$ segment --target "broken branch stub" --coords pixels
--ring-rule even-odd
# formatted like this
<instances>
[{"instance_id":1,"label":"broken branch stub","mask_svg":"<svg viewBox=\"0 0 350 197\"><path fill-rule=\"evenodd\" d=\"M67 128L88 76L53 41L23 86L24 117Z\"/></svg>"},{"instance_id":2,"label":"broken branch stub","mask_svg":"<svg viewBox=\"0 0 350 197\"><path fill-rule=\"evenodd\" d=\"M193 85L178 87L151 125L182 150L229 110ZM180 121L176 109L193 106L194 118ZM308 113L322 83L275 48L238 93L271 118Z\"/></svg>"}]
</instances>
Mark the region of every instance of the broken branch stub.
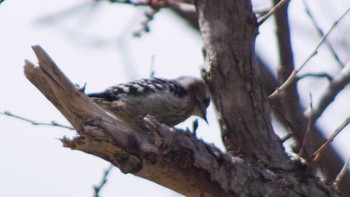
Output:
<instances>
[{"instance_id":1,"label":"broken branch stub","mask_svg":"<svg viewBox=\"0 0 350 197\"><path fill-rule=\"evenodd\" d=\"M245 169L250 167L241 162L231 161L231 157L197 139L192 134L178 131L158 122L153 118L148 116L143 120L146 127L150 131L136 131L126 127L117 119L104 111L79 90L60 70L44 50L39 46L34 46L33 49L39 61L39 66L35 65L29 61L25 61L24 72L26 76L66 118L77 131L78 136L72 139L65 138L61 139L63 146L97 156L110 162L119 168L125 173L130 173L157 183L188 196L226 196L230 193L234 193L242 189L231 184L233 175L227 176L220 176L223 172L232 173L242 171L241 175L258 177L255 173L246 173ZM230 172L226 169L238 169Z\"/></svg>"}]
</instances>

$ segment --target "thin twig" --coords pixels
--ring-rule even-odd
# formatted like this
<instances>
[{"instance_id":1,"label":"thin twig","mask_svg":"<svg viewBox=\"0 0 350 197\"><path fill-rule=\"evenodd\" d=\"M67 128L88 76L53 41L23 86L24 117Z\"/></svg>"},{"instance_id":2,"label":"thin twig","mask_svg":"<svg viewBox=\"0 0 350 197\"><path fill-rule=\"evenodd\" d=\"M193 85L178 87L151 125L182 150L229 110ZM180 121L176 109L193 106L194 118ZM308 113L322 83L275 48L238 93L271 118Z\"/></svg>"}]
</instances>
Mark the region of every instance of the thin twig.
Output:
<instances>
[{"instance_id":1,"label":"thin twig","mask_svg":"<svg viewBox=\"0 0 350 197\"><path fill-rule=\"evenodd\" d=\"M268 18L281 8L281 6L282 6L288 2L290 0L282 0L274 7L265 15L258 21L258 26L259 26L265 22Z\"/></svg>"},{"instance_id":2,"label":"thin twig","mask_svg":"<svg viewBox=\"0 0 350 197\"><path fill-rule=\"evenodd\" d=\"M338 184L342 179L346 173L347 171L348 166L350 158L350 155L344 164L341 170L337 176L333 183L333 186L336 188L338 188Z\"/></svg>"},{"instance_id":3,"label":"thin twig","mask_svg":"<svg viewBox=\"0 0 350 197\"><path fill-rule=\"evenodd\" d=\"M287 134L281 138L281 143L284 143L285 142L293 136L293 133L291 131L287 131Z\"/></svg>"},{"instance_id":4,"label":"thin twig","mask_svg":"<svg viewBox=\"0 0 350 197\"><path fill-rule=\"evenodd\" d=\"M288 133L283 137L281 139L281 143L283 143L289 139L293 136L294 130L293 126L290 121L286 118L284 113L283 113L278 109L274 106L272 106L273 108L273 110L276 114L280 120L282 120L283 123L286 127L286 131L287 129L286 133Z\"/></svg>"},{"instance_id":5,"label":"thin twig","mask_svg":"<svg viewBox=\"0 0 350 197\"><path fill-rule=\"evenodd\" d=\"M309 118L308 123L307 130L306 130L304 138L298 155L297 158L300 158L301 157L303 153L303 149L305 146L312 129L313 125L312 114ZM310 109L312 112L313 108L312 95L311 93L309 94L310 100Z\"/></svg>"},{"instance_id":6,"label":"thin twig","mask_svg":"<svg viewBox=\"0 0 350 197\"><path fill-rule=\"evenodd\" d=\"M341 71L337 76L335 76L326 88L316 103L315 102L313 113L313 121L316 121L323 113L328 106L333 102L335 98L346 86L346 85L350 83L350 61ZM308 108L304 113L305 116L310 116L310 112Z\"/></svg>"},{"instance_id":7,"label":"thin twig","mask_svg":"<svg viewBox=\"0 0 350 197\"><path fill-rule=\"evenodd\" d=\"M154 69L155 65L154 64L155 60L155 56L153 54L151 57L150 73L150 77L154 77L155 75L155 70Z\"/></svg>"},{"instance_id":8,"label":"thin twig","mask_svg":"<svg viewBox=\"0 0 350 197\"><path fill-rule=\"evenodd\" d=\"M258 18L264 17L270 10L270 6L266 7L267 6L263 7L253 7L253 11Z\"/></svg>"},{"instance_id":9,"label":"thin twig","mask_svg":"<svg viewBox=\"0 0 350 197\"><path fill-rule=\"evenodd\" d=\"M297 72L298 71L294 70L293 71L286 81L279 87L270 95L269 96L270 99L274 97L284 90L285 89L295 80Z\"/></svg>"},{"instance_id":10,"label":"thin twig","mask_svg":"<svg viewBox=\"0 0 350 197\"><path fill-rule=\"evenodd\" d=\"M322 37L318 44L312 52L311 54L305 61L297 70L298 73L308 62L313 56L317 54L317 52L320 47L325 41L328 36L333 30L337 25L344 17L350 10L350 8L348 8L333 24L326 34Z\"/></svg>"},{"instance_id":11,"label":"thin twig","mask_svg":"<svg viewBox=\"0 0 350 197\"><path fill-rule=\"evenodd\" d=\"M198 123L198 119L195 119L193 122L192 127L192 131L194 136L197 136Z\"/></svg>"},{"instance_id":12,"label":"thin twig","mask_svg":"<svg viewBox=\"0 0 350 197\"><path fill-rule=\"evenodd\" d=\"M314 161L319 159L321 155L329 145L340 132L350 123L350 117L348 117L332 134L327 140L318 150L314 152L312 156L309 160L314 160Z\"/></svg>"},{"instance_id":13,"label":"thin twig","mask_svg":"<svg viewBox=\"0 0 350 197\"><path fill-rule=\"evenodd\" d=\"M31 123L32 125L39 126L53 126L67 129L72 130L74 130L74 128L72 128L72 127L60 124L55 121L52 121L49 123L38 122L21 116L17 115L14 114L8 111L3 111L5 112L0 112L0 114L1 114L11 117L27 122Z\"/></svg>"},{"instance_id":14,"label":"thin twig","mask_svg":"<svg viewBox=\"0 0 350 197\"><path fill-rule=\"evenodd\" d=\"M323 31L318 24L315 18L312 14L306 2L306 0L303 0L304 5L307 16L308 15L317 31L321 38L322 37L324 36L324 32ZM334 49L328 40L325 40L325 44L333 55L335 59L341 68L345 66L341 61Z\"/></svg>"},{"instance_id":15,"label":"thin twig","mask_svg":"<svg viewBox=\"0 0 350 197\"><path fill-rule=\"evenodd\" d=\"M155 16L160 10L160 8L156 7L152 7L152 10L150 11L146 11L144 15L145 15L146 18L145 19L141 24L141 28L133 33L133 36L137 37L141 37L143 34L144 33L148 33L150 30L149 24L152 22Z\"/></svg>"},{"instance_id":16,"label":"thin twig","mask_svg":"<svg viewBox=\"0 0 350 197\"><path fill-rule=\"evenodd\" d=\"M325 78L329 81L332 81L333 79L334 78L327 73L307 73L305 74L304 74L300 76L298 76L298 80L300 80L307 77L323 78Z\"/></svg>"},{"instance_id":17,"label":"thin twig","mask_svg":"<svg viewBox=\"0 0 350 197\"><path fill-rule=\"evenodd\" d=\"M304 68L311 58L317 54L318 50L322 44L326 39L336 26L344 17L350 10L350 8L348 8L341 16L341 17L336 20L328 31L321 39L315 48L306 60L302 63L300 67L292 72L288 79L269 96L269 98L271 98L275 96L285 89L296 79L296 74L301 71L300 70Z\"/></svg>"},{"instance_id":18,"label":"thin twig","mask_svg":"<svg viewBox=\"0 0 350 197\"><path fill-rule=\"evenodd\" d=\"M107 180L108 176L113 168L113 166L111 163L107 170L104 170L102 179L99 185L98 186L94 186L94 197L99 197L100 195L100 193L103 188L106 184L108 180L108 178Z\"/></svg>"},{"instance_id":19,"label":"thin twig","mask_svg":"<svg viewBox=\"0 0 350 197\"><path fill-rule=\"evenodd\" d=\"M117 3L124 4L128 4L136 6L145 6L149 5L149 2L151 1L144 1L134 2L130 0L108 0L112 3ZM97 0L99 1L101 0Z\"/></svg>"}]
</instances>

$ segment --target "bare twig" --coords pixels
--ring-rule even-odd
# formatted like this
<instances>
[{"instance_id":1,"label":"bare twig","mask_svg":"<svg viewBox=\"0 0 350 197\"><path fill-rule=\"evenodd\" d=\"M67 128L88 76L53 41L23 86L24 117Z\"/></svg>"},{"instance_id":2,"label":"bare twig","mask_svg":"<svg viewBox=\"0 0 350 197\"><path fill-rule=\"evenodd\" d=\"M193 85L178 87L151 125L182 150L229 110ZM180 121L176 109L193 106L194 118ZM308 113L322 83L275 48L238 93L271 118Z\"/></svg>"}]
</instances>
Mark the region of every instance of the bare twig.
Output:
<instances>
[{"instance_id":1,"label":"bare twig","mask_svg":"<svg viewBox=\"0 0 350 197\"><path fill-rule=\"evenodd\" d=\"M315 103L313 112L312 113L314 123L320 116L321 116L324 111L329 105L333 101L340 91L342 91L347 84L350 83L350 61L342 70L331 82L324 91L319 100ZM309 113L311 113L309 109L307 109L304 114L308 116L312 115Z\"/></svg>"},{"instance_id":2,"label":"bare twig","mask_svg":"<svg viewBox=\"0 0 350 197\"><path fill-rule=\"evenodd\" d=\"M150 77L154 77L155 75L155 70L154 69L155 65L154 64L155 60L155 56L153 54L151 57L150 73Z\"/></svg>"},{"instance_id":3,"label":"bare twig","mask_svg":"<svg viewBox=\"0 0 350 197\"><path fill-rule=\"evenodd\" d=\"M323 43L324 43L326 39L333 30L337 25L344 17L350 10L350 8L348 8L333 24L326 34L322 37L318 44L312 52L311 54L297 70L298 73L308 62L313 56L317 54L318 50Z\"/></svg>"},{"instance_id":4,"label":"bare twig","mask_svg":"<svg viewBox=\"0 0 350 197\"><path fill-rule=\"evenodd\" d=\"M338 184L342 179L346 173L347 171L348 166L350 158L350 155L344 164L343 167L337 176L333 183L333 186L336 188L338 188Z\"/></svg>"},{"instance_id":5,"label":"bare twig","mask_svg":"<svg viewBox=\"0 0 350 197\"><path fill-rule=\"evenodd\" d=\"M271 9L271 8L270 6L256 7L254 5L253 10L253 11L258 18L264 17Z\"/></svg>"},{"instance_id":6,"label":"bare twig","mask_svg":"<svg viewBox=\"0 0 350 197\"><path fill-rule=\"evenodd\" d=\"M136 6L148 6L150 3L150 1L139 1L135 0L137 1L125 0L108 0L112 3L128 4ZM97 0L100 1L102 0Z\"/></svg>"},{"instance_id":7,"label":"bare twig","mask_svg":"<svg viewBox=\"0 0 350 197\"><path fill-rule=\"evenodd\" d=\"M193 122L192 127L192 131L194 136L197 136L198 123L198 119L195 119Z\"/></svg>"},{"instance_id":8,"label":"bare twig","mask_svg":"<svg viewBox=\"0 0 350 197\"><path fill-rule=\"evenodd\" d=\"M74 5L65 9L49 15L44 15L38 18L37 21L38 23L43 24L50 24L54 22L56 22L60 19L65 19L74 16L78 13L87 8L88 7L94 8L99 5L97 2L90 3L86 1L83 1L83 2L76 5ZM86 18L87 17L83 18L86 19ZM91 20L88 21L91 22Z\"/></svg>"},{"instance_id":9,"label":"bare twig","mask_svg":"<svg viewBox=\"0 0 350 197\"><path fill-rule=\"evenodd\" d=\"M269 96L270 99L274 97L284 90L285 89L295 80L297 72L298 71L294 70L293 71L287 80L279 87L270 95Z\"/></svg>"},{"instance_id":10,"label":"bare twig","mask_svg":"<svg viewBox=\"0 0 350 197\"><path fill-rule=\"evenodd\" d=\"M298 76L298 80L300 80L307 77L323 78L325 78L329 81L332 81L333 79L334 78L327 73L306 73L308 74L304 74L300 76Z\"/></svg>"},{"instance_id":11,"label":"bare twig","mask_svg":"<svg viewBox=\"0 0 350 197\"><path fill-rule=\"evenodd\" d=\"M285 136L281 137L281 143L284 143L285 142L293 136L291 131L287 131L287 134Z\"/></svg>"},{"instance_id":12,"label":"bare twig","mask_svg":"<svg viewBox=\"0 0 350 197\"><path fill-rule=\"evenodd\" d=\"M94 197L98 197L100 196L100 192L106 184L108 180L108 178L107 180L108 176L113 168L113 166L111 163L109 167L107 168L109 169L104 170L102 179L99 185L95 186L94 187Z\"/></svg>"},{"instance_id":13,"label":"bare twig","mask_svg":"<svg viewBox=\"0 0 350 197\"><path fill-rule=\"evenodd\" d=\"M63 128L71 130L74 130L74 128L72 127L60 124L54 121L52 121L49 123L38 122L21 116L17 115L14 114L8 111L3 111L5 112L0 112L0 114L1 114L11 117L27 122L31 123L32 125L39 126L51 126Z\"/></svg>"},{"instance_id":14,"label":"bare twig","mask_svg":"<svg viewBox=\"0 0 350 197\"><path fill-rule=\"evenodd\" d=\"M324 151L334 139L350 122L350 117L348 117L332 134L322 146L316 151L315 151L310 159L311 160L317 160L319 159L321 155Z\"/></svg>"},{"instance_id":15,"label":"bare twig","mask_svg":"<svg viewBox=\"0 0 350 197\"><path fill-rule=\"evenodd\" d=\"M318 24L315 18L312 14L310 10L308 4L307 6L306 0L303 0L304 5L307 16L308 15L311 20L317 31L321 38L322 37L324 36L324 32L323 31ZM341 68L345 66L341 61L331 44L328 40L325 40L325 44L333 55L335 59Z\"/></svg>"},{"instance_id":16,"label":"bare twig","mask_svg":"<svg viewBox=\"0 0 350 197\"><path fill-rule=\"evenodd\" d=\"M152 10L150 11L146 11L144 15L145 15L146 19L141 23L141 28L133 33L133 36L138 37L142 37L140 36L144 33L148 33L150 30L150 29L149 25L152 20L153 22L153 20L155 16L160 10L160 8L158 7L152 7Z\"/></svg>"},{"instance_id":17,"label":"bare twig","mask_svg":"<svg viewBox=\"0 0 350 197\"><path fill-rule=\"evenodd\" d=\"M129 4L137 6L142 5L160 6L164 7L170 4L175 4L182 3L193 4L194 2L194 0L109 0L110 2L115 3L120 3Z\"/></svg>"},{"instance_id":18,"label":"bare twig","mask_svg":"<svg viewBox=\"0 0 350 197\"><path fill-rule=\"evenodd\" d=\"M312 116L310 116L309 119L307 129L305 133L304 139L303 141L298 155L297 158L300 158L301 157L303 153L303 149L305 146L308 139L313 126ZM311 93L309 94L310 100L310 105L309 103L311 111L313 110L313 108L312 95Z\"/></svg>"},{"instance_id":19,"label":"bare twig","mask_svg":"<svg viewBox=\"0 0 350 197\"><path fill-rule=\"evenodd\" d=\"M265 22L268 18L281 8L281 6L282 6L290 0L282 0L274 7L264 16L258 21L258 26L259 26Z\"/></svg>"},{"instance_id":20,"label":"bare twig","mask_svg":"<svg viewBox=\"0 0 350 197\"><path fill-rule=\"evenodd\" d=\"M299 68L293 71L288 79L269 96L269 98L271 98L275 96L285 89L295 80L296 80L296 75L300 70L304 68L311 58L317 54L318 50L322 44L333 30L336 26L344 17L350 10L350 8L348 8L333 24L326 34L323 36L315 48L311 53L307 59L303 62Z\"/></svg>"}]
</instances>

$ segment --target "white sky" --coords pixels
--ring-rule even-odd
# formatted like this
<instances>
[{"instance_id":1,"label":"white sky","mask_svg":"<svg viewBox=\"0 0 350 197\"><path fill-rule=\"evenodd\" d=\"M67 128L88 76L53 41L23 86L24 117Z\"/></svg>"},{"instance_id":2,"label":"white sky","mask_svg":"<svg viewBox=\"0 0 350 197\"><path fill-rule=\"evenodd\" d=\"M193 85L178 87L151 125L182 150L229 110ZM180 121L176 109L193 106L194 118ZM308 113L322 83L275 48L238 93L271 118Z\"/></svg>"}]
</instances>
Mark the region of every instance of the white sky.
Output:
<instances>
[{"instance_id":1,"label":"white sky","mask_svg":"<svg viewBox=\"0 0 350 197\"><path fill-rule=\"evenodd\" d=\"M23 75L24 58L36 63L36 59L30 47L32 45L39 44L45 49L69 78L74 82L81 85L87 82L87 92L100 91L113 84L150 76L152 57L154 69L158 77L172 78L182 75L191 75L198 76L200 66L203 62L201 52L201 40L198 34L168 11L162 10L151 24L151 32L138 39L131 37L132 32L140 28L140 23L144 19L142 8L117 4L103 3L96 7L91 7L90 1L84 0L71 1L67 0L56 1L42 0L6 0L0 7L0 55L2 62L0 66L0 111L8 111L37 121L46 122L53 120L65 124L69 124L53 106ZM52 196L92 196L93 192L92 186L100 182L103 170L110 165L103 160L81 152L63 148L59 140L63 136L74 136L74 131L58 128L33 126L25 122L0 115L0 184L0 196L25 196L29 197ZM178 194L150 182L131 175L124 175L115 168L110 176L108 184L104 189L100 196L178 196ZM348 104L331 106L318 123L332 132L349 114L350 108L348 102L349 90L337 97L336 102ZM276 64L276 56L274 52L273 30L271 20L261 28L257 41L257 51L263 55L267 61ZM300 50L295 53L297 66L303 61L320 39L315 35L311 38L305 38L305 34L293 32L295 40L292 45ZM223 148L212 108L209 117L210 126L206 126L204 122L200 122L198 137ZM326 83L319 83L314 80L308 80L303 84L312 88L300 90L306 104L308 101L308 95L311 90L315 96L315 100ZM294 27L309 25L297 0L292 2L291 9L298 13L293 15ZM334 65L329 66L329 56L325 55L312 61L319 68L328 68L334 74L338 71ZM336 139L345 158L349 153L344 147L349 138L349 128ZM86 2L86 6L64 15L55 14ZM339 16L346 8L344 0L340 7L336 2L332 7ZM324 20L326 30L337 17ZM191 121L178 126L184 128L190 125ZM345 21L349 27L350 16ZM48 16L59 16L53 19ZM309 65L313 70L315 65ZM325 9L319 8L319 12Z\"/></svg>"}]
</instances>

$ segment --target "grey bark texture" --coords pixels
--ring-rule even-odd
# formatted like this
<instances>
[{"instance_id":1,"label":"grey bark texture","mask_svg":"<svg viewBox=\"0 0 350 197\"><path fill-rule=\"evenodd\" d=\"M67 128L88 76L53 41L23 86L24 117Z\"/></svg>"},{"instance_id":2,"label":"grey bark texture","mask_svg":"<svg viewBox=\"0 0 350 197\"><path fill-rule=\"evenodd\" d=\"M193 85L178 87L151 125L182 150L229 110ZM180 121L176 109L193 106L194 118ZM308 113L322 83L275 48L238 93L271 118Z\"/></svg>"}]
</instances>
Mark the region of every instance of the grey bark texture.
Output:
<instances>
[{"instance_id":1,"label":"grey bark texture","mask_svg":"<svg viewBox=\"0 0 350 197\"><path fill-rule=\"evenodd\" d=\"M153 117L147 116L142 120L149 131L136 131L125 127L115 118L109 115L95 104L69 81L40 46L33 47L39 61L39 67L26 60L25 75L55 106L67 119L77 131L78 135L75 139L62 138L63 145L72 149L81 151L105 159L126 173L130 173L157 183L187 196L337 196L336 192L317 178L312 176L305 165L297 161L292 161L283 150L280 140L273 131L269 115L270 111L266 96L262 88L260 77L254 58L254 45L257 29L255 16L252 14L250 1L238 2L229 0L215 1L199 0L196 5L199 14L200 26L206 52L206 59L209 67L204 76L211 89L227 152L223 153L213 146L197 139L193 134L183 131L174 129L158 123Z\"/></svg>"}]
</instances>

